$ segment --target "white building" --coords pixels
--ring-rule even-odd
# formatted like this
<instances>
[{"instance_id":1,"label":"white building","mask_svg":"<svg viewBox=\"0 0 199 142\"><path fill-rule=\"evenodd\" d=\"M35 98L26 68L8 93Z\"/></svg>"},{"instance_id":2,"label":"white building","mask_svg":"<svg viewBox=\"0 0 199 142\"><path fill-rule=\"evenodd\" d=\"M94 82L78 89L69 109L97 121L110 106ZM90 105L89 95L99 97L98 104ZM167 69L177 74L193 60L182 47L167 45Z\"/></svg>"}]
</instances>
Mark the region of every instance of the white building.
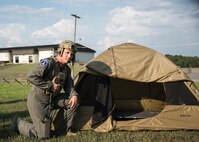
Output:
<instances>
[{"instance_id":1,"label":"white building","mask_svg":"<svg viewBox=\"0 0 199 142\"><path fill-rule=\"evenodd\" d=\"M0 50L0 62L4 63L5 62L10 62L8 61L12 60L12 52L9 50L4 49Z\"/></svg>"},{"instance_id":2,"label":"white building","mask_svg":"<svg viewBox=\"0 0 199 142\"><path fill-rule=\"evenodd\" d=\"M46 45L32 46L20 47L4 48L0 48L0 63L12 63L16 64L31 63L36 63L40 61L41 59L46 58L52 56L54 56L57 50L58 46L58 44L53 44L55 45ZM94 58L94 53L97 52L80 44L77 44L76 42L77 47L76 62L81 63L85 63Z\"/></svg>"}]
</instances>

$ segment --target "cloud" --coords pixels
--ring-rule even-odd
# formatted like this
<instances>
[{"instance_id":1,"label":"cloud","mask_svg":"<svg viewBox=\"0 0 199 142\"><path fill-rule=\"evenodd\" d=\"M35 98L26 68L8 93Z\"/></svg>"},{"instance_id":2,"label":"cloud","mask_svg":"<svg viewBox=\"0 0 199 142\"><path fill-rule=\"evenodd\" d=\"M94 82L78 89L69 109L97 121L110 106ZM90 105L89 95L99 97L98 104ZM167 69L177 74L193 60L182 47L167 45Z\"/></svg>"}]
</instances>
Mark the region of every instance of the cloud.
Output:
<instances>
[{"instance_id":1,"label":"cloud","mask_svg":"<svg viewBox=\"0 0 199 142\"><path fill-rule=\"evenodd\" d=\"M179 33L187 32L193 28L193 23L194 25L193 18L189 16L191 15L186 14L179 12L175 9L175 11L170 9L149 9L151 10L145 9L135 9L131 6L125 6L127 7L116 8L110 11L109 14L110 19L107 24L106 27L106 35L103 39L98 42L98 46L107 48L113 45L124 42L134 42L139 44L140 40L143 43L148 44L147 41L150 43L155 42L159 42L159 44L163 44L165 42L170 42L170 44L174 43L178 43L183 42L181 41L185 39L177 39ZM169 5L169 3L159 3L160 6L165 6L165 7ZM175 37L173 41L172 36L175 35ZM187 27L192 27L192 28L185 28ZM159 39L158 41L154 39ZM160 40L161 38L162 36L162 40Z\"/></svg>"},{"instance_id":2,"label":"cloud","mask_svg":"<svg viewBox=\"0 0 199 142\"><path fill-rule=\"evenodd\" d=\"M10 12L19 13L32 13L30 14L38 13L38 10L43 13L49 12L54 10L55 9L51 7L49 8L41 8L37 9L26 6L14 5L5 5L7 6L2 6L0 10L0 12L4 12L6 13Z\"/></svg>"},{"instance_id":3,"label":"cloud","mask_svg":"<svg viewBox=\"0 0 199 142\"><path fill-rule=\"evenodd\" d=\"M31 40L36 43L40 43L44 42L49 43L55 42L54 43L60 42L62 40L68 38L66 39L71 39L71 35L73 35L74 24L72 20L61 19L61 20L51 26L45 28L37 31L33 32L31 36Z\"/></svg>"},{"instance_id":4,"label":"cloud","mask_svg":"<svg viewBox=\"0 0 199 142\"><path fill-rule=\"evenodd\" d=\"M134 41L135 36L136 37L140 37L141 38L145 36L151 35L153 33L153 29L148 26L146 26L147 24L151 26L152 22L149 17L151 17L152 13L153 14L155 13L153 12L148 13L144 11L136 11L133 7L127 6L128 7L118 8L114 9L109 13L110 19L109 23L106 26L106 37L101 41L97 43L102 46L103 42L105 47L110 46L117 43L130 41Z\"/></svg>"},{"instance_id":5,"label":"cloud","mask_svg":"<svg viewBox=\"0 0 199 142\"><path fill-rule=\"evenodd\" d=\"M162 25L166 26L171 25L169 26L176 24L172 21L175 19L176 19L177 15L171 15L168 11L162 10L152 11L136 10L132 7L128 6L126 7L113 9L110 13L110 19L111 19L107 25L106 30L109 34L116 34L116 35L129 33L133 33L134 35L135 36L140 37L149 35L154 34L154 30L156 25Z\"/></svg>"},{"instance_id":6,"label":"cloud","mask_svg":"<svg viewBox=\"0 0 199 142\"><path fill-rule=\"evenodd\" d=\"M24 38L23 38L21 33L23 33L26 29L25 25L21 24L9 24L7 25L0 25L0 43L2 47L6 47L20 45L22 43L24 43Z\"/></svg>"},{"instance_id":7,"label":"cloud","mask_svg":"<svg viewBox=\"0 0 199 142\"><path fill-rule=\"evenodd\" d=\"M107 33L111 35L120 35L133 33L137 35L138 36L142 36L150 34L150 32L151 32L149 28L142 26L138 20L140 19L141 14L137 12L131 7L125 7L123 8L119 8L115 9L110 12L111 19L110 23L107 24L106 29Z\"/></svg>"},{"instance_id":8,"label":"cloud","mask_svg":"<svg viewBox=\"0 0 199 142\"><path fill-rule=\"evenodd\" d=\"M34 30L39 28L44 27L48 24L53 23L65 15L64 12L62 12L58 10L56 10L52 7L36 8L32 8L27 6L13 5L7 5L5 6L1 6L0 9L0 15L1 21L7 21L8 24L0 25L0 43L1 47L8 46L21 46L37 44L43 44L42 40L38 40L38 39L44 37L46 33L47 34L52 37L56 37L57 35L61 33L61 31L58 31L58 33L55 32L56 28L61 30L65 26L62 26L63 22L58 23L54 24L52 28L50 27L44 28L44 33L39 33L39 31L34 32ZM33 33L32 38L35 40L31 40L31 33ZM46 39L43 41L51 41L47 39ZM19 23L24 23L22 24ZM61 28L58 27L63 27ZM34 36L39 36L37 37Z\"/></svg>"},{"instance_id":9,"label":"cloud","mask_svg":"<svg viewBox=\"0 0 199 142\"><path fill-rule=\"evenodd\" d=\"M101 5L106 3L108 1L104 0L50 0L56 3L67 5L77 6L81 5L85 5L93 3L96 4Z\"/></svg>"},{"instance_id":10,"label":"cloud","mask_svg":"<svg viewBox=\"0 0 199 142\"><path fill-rule=\"evenodd\" d=\"M19 46L23 45L23 46L27 45L44 44L58 43L64 39L73 39L74 25L74 20L72 17L69 21L63 18L67 16L66 15L63 11L56 10L53 8L33 8L26 6L13 5L10 5L6 6L0 7L0 18L3 20L4 17L7 21L9 19L12 24L2 25L1 24L1 28L0 43L1 47L8 46ZM78 32L84 31L85 27L80 27L82 28ZM23 24L16 24L17 22L20 23L25 23ZM16 23L12 23L13 20ZM10 30L13 29L15 30ZM5 33L7 34L2 34ZM13 43L15 42L16 44Z\"/></svg>"},{"instance_id":11,"label":"cloud","mask_svg":"<svg viewBox=\"0 0 199 142\"><path fill-rule=\"evenodd\" d=\"M16 5L7 5L5 6L0 6L0 16L1 20L6 19L4 20L8 20L8 19L16 22L17 21L21 20L20 22L22 21L28 23L28 22L35 23L39 21L48 21L52 19L57 19L61 17L65 16L64 12L57 10L53 7L35 8L30 7L26 6ZM48 18L51 17L50 19Z\"/></svg>"}]
</instances>

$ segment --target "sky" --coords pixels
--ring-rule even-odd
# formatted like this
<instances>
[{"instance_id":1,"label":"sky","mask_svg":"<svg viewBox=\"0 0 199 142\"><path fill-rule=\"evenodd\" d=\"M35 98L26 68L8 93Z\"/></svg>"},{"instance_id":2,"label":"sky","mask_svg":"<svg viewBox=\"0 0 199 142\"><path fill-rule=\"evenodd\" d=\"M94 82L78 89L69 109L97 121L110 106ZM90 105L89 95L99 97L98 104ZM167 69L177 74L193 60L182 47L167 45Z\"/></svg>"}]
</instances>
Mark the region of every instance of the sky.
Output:
<instances>
[{"instance_id":1,"label":"sky","mask_svg":"<svg viewBox=\"0 0 199 142\"><path fill-rule=\"evenodd\" d=\"M199 56L199 0L0 0L0 48L41 45L58 44L65 39L74 41L74 36L75 18L70 14L75 14L82 18L76 18L76 34L75 41L96 51L95 55L99 54L113 45L117 45L123 43L130 42L146 46L164 54L190 56Z\"/></svg>"}]
</instances>

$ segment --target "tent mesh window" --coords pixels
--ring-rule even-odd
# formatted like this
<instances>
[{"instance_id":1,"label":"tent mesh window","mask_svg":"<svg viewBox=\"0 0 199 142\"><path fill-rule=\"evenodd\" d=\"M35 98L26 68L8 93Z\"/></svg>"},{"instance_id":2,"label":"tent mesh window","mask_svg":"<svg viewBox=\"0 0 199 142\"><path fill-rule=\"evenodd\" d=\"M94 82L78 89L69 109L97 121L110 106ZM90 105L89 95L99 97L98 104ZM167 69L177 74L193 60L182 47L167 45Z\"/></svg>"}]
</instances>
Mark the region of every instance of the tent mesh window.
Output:
<instances>
[{"instance_id":1,"label":"tent mesh window","mask_svg":"<svg viewBox=\"0 0 199 142\"><path fill-rule=\"evenodd\" d=\"M182 81L177 81L179 82L171 82L165 83L165 88L166 92L167 100L166 100L168 104L177 105L199 105L199 103L197 99Z\"/></svg>"}]
</instances>

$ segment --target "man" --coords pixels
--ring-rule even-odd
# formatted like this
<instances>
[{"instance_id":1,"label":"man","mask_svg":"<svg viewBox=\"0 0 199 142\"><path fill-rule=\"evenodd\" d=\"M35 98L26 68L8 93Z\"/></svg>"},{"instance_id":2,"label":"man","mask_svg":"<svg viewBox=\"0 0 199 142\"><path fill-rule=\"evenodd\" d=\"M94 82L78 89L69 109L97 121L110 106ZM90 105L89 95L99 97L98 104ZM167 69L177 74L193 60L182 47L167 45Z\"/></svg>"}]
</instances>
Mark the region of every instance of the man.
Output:
<instances>
[{"instance_id":1,"label":"man","mask_svg":"<svg viewBox=\"0 0 199 142\"><path fill-rule=\"evenodd\" d=\"M18 117L14 117L13 124L12 128L20 133L26 135L30 137L35 137L41 139L50 138L50 130L51 122L50 111L54 108L61 108L64 112L64 122L66 122L66 127L60 128L58 129L58 133L67 132L67 136L75 134L71 132L73 120L76 111L75 111L78 105L78 95L75 91L73 87L73 81L71 77L71 71L67 64L68 63L73 60L75 56L76 50L74 43L66 40L61 43L58 48L58 55L54 57L43 59L40 62L33 70L28 73L27 78L28 82L32 83L32 88L27 100L27 104L29 113L33 123L30 123L26 121L22 120ZM65 93L60 93L63 92Z\"/></svg>"}]
</instances>

